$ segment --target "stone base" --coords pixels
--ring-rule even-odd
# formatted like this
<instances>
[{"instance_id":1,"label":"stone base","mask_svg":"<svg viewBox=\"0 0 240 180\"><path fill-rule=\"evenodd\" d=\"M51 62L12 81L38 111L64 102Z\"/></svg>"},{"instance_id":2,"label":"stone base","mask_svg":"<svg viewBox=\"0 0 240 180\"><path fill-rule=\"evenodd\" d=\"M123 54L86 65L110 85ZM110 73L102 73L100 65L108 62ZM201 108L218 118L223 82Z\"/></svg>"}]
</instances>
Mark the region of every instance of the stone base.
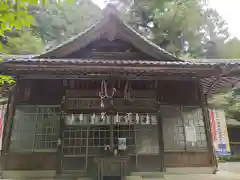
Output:
<instances>
[{"instance_id":1,"label":"stone base","mask_svg":"<svg viewBox=\"0 0 240 180\"><path fill-rule=\"evenodd\" d=\"M55 175L56 175L56 171L52 170L48 170L46 171L3 171L2 174L2 178L7 179L31 179L35 178L40 179L54 179Z\"/></svg>"},{"instance_id":2,"label":"stone base","mask_svg":"<svg viewBox=\"0 0 240 180\"><path fill-rule=\"evenodd\" d=\"M218 168L214 167L177 167L175 168L166 168L166 170L165 174L214 174L216 173L216 169Z\"/></svg>"}]
</instances>

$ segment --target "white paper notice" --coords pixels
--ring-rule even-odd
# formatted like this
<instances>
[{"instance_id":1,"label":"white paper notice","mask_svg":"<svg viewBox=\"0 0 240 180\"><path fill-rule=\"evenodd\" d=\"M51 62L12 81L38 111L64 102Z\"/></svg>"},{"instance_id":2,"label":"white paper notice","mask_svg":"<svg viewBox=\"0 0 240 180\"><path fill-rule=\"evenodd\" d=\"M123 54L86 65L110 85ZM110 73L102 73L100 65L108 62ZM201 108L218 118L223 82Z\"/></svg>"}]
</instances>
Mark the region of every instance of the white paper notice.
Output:
<instances>
[{"instance_id":1,"label":"white paper notice","mask_svg":"<svg viewBox=\"0 0 240 180\"><path fill-rule=\"evenodd\" d=\"M121 150L126 150L127 148L127 142L126 138L118 138L118 149Z\"/></svg>"},{"instance_id":2,"label":"white paper notice","mask_svg":"<svg viewBox=\"0 0 240 180\"><path fill-rule=\"evenodd\" d=\"M194 126L185 126L186 137L186 141L188 142L192 142L193 144L193 145L197 142L196 131Z\"/></svg>"}]
</instances>

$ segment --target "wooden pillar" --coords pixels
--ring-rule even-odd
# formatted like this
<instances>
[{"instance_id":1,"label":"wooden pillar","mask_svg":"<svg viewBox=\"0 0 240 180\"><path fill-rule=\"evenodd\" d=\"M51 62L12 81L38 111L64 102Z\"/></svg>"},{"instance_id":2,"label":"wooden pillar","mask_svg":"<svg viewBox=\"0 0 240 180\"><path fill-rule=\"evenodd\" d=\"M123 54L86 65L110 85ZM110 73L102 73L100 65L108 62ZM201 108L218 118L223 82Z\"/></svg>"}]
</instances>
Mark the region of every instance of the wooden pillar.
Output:
<instances>
[{"instance_id":1,"label":"wooden pillar","mask_svg":"<svg viewBox=\"0 0 240 180\"><path fill-rule=\"evenodd\" d=\"M3 135L3 141L2 152L3 158L1 166L2 170L6 169L5 168L5 166L7 159L7 154L8 156L11 140L11 138L13 126L15 113L16 108L17 96L18 83L18 79L17 78L16 83L15 87L11 90L9 97L9 100L7 113L6 120L4 126L5 124Z\"/></svg>"},{"instance_id":2,"label":"wooden pillar","mask_svg":"<svg viewBox=\"0 0 240 180\"><path fill-rule=\"evenodd\" d=\"M161 165L160 169L162 173L163 172L165 171L164 162L164 141L163 126L163 121L160 111L157 114L158 125L158 129L159 145L159 149L160 161Z\"/></svg>"},{"instance_id":3,"label":"wooden pillar","mask_svg":"<svg viewBox=\"0 0 240 180\"><path fill-rule=\"evenodd\" d=\"M63 151L62 153L64 140L63 137L64 137L65 119L65 106L67 98L66 96L66 92L68 88L68 84L66 80L64 80L63 81L62 99L62 101L61 99L60 110L60 115L59 132L59 137L58 142L57 153L56 176L60 176L62 172L63 160Z\"/></svg>"},{"instance_id":4,"label":"wooden pillar","mask_svg":"<svg viewBox=\"0 0 240 180\"><path fill-rule=\"evenodd\" d=\"M65 99L65 95L63 95L63 96L60 107L60 119L59 130L59 134L57 154L57 159L56 163L57 161L56 170L56 176L59 176L62 172L62 151L63 141L64 125L64 107Z\"/></svg>"},{"instance_id":5,"label":"wooden pillar","mask_svg":"<svg viewBox=\"0 0 240 180\"><path fill-rule=\"evenodd\" d=\"M212 138L211 127L211 123L208 110L207 103L207 97L203 92L202 86L199 81L199 98L201 105L203 115L204 125L206 133L206 137L208 148L211 158L211 164L216 166L217 168L217 162L214 149Z\"/></svg>"}]
</instances>

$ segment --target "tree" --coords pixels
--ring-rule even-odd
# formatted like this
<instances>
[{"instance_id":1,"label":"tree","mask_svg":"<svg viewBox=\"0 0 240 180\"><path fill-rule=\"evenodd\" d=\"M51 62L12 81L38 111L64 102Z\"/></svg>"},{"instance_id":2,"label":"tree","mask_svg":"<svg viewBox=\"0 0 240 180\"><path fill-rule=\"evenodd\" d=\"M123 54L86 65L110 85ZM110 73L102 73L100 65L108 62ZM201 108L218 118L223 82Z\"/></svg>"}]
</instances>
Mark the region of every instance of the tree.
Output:
<instances>
[{"instance_id":1,"label":"tree","mask_svg":"<svg viewBox=\"0 0 240 180\"><path fill-rule=\"evenodd\" d=\"M149 38L157 44L168 51L177 56L184 54L189 51L193 52L193 49L197 49L203 38L204 34L200 31L205 24L203 15L203 1L191 0L180 1L166 0L160 1L154 0L150 1L138 0L140 1L135 1L134 5L130 9L127 21L137 30Z\"/></svg>"},{"instance_id":2,"label":"tree","mask_svg":"<svg viewBox=\"0 0 240 180\"><path fill-rule=\"evenodd\" d=\"M15 29L19 30L23 27L30 27L33 22L33 18L28 13L28 8L30 5L34 5L38 4L38 5L47 3L46 2L46 0L39 0L41 1L33 0L23 0L13 1L4 0L0 1L0 23L1 27L0 28L0 32L1 42L6 42L5 33L8 31L17 30ZM0 75L0 86L7 84L11 85L15 82L14 81L11 77L2 75ZM0 48L1 52L3 50L2 45L2 43L0 43Z\"/></svg>"},{"instance_id":3,"label":"tree","mask_svg":"<svg viewBox=\"0 0 240 180\"><path fill-rule=\"evenodd\" d=\"M240 121L240 87L236 87L231 90L227 92L218 94L214 96L210 103L212 106L224 109L228 118L235 119L239 121ZM239 50L240 46L240 41L236 38L234 38L229 40L220 46L218 44L218 52L217 56L218 58L227 59L238 59L240 58L240 54Z\"/></svg>"},{"instance_id":4,"label":"tree","mask_svg":"<svg viewBox=\"0 0 240 180\"><path fill-rule=\"evenodd\" d=\"M36 22L33 26L36 33L38 33L41 38L44 42L46 44L47 48L54 47L62 43L68 39L76 35L81 32L89 26L95 23L101 16L101 9L97 6L90 1L92 0L81 0L79 4L73 5L63 1L62 5L55 2L51 2L44 7L30 7L30 14L35 18Z\"/></svg>"},{"instance_id":5,"label":"tree","mask_svg":"<svg viewBox=\"0 0 240 180\"><path fill-rule=\"evenodd\" d=\"M206 58L221 58L221 50L222 50L225 43L229 38L230 34L229 36L228 28L227 24L218 13L216 10L212 9L206 9L204 12L205 24L203 29L205 36L204 34L203 45L203 55L199 54L199 56L202 56Z\"/></svg>"},{"instance_id":6,"label":"tree","mask_svg":"<svg viewBox=\"0 0 240 180\"><path fill-rule=\"evenodd\" d=\"M5 32L11 30L16 29L20 30L23 27L30 27L30 26L34 21L33 17L29 15L28 10L29 6L34 5L42 5L46 4L47 0L43 0L37 1L39 0L23 0L13 1L3 0L1 1L0 2L0 23L1 21L0 35L3 36Z\"/></svg>"},{"instance_id":7,"label":"tree","mask_svg":"<svg viewBox=\"0 0 240 180\"><path fill-rule=\"evenodd\" d=\"M4 51L3 50L2 44L6 44L7 41L4 33L15 30L20 30L23 28L30 28L33 23L34 23L34 19L29 13L29 8L32 6L43 6L47 4L48 0L19 0L13 1L5 0L1 0L0 3L0 39L2 43L0 43L0 51ZM4 85L5 84L11 84L15 81L14 80L7 76L0 75L0 86ZM71 0L67 0L68 3ZM73 1L76 3L76 1L74 0Z\"/></svg>"},{"instance_id":8,"label":"tree","mask_svg":"<svg viewBox=\"0 0 240 180\"><path fill-rule=\"evenodd\" d=\"M18 36L19 37L10 37L8 38L8 42L3 48L3 52L6 54L26 55L33 54L39 54L43 52L44 50L44 45L41 39L35 35L30 31L26 31L24 32L20 32ZM21 47L20 45L21 43Z\"/></svg>"}]
</instances>

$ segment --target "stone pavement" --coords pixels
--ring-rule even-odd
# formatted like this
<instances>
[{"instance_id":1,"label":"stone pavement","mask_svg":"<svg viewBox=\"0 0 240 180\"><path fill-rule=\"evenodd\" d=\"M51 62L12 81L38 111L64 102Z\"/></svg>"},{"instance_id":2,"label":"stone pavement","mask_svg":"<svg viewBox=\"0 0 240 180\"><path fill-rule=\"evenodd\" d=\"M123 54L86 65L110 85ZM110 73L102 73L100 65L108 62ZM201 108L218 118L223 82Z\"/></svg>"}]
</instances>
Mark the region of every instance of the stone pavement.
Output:
<instances>
[{"instance_id":1,"label":"stone pavement","mask_svg":"<svg viewBox=\"0 0 240 180\"><path fill-rule=\"evenodd\" d=\"M205 180L240 180L240 162L231 162L227 163L223 163L219 164L219 172L218 170L217 174L204 174L186 175L165 175L165 179L168 180Z\"/></svg>"},{"instance_id":2,"label":"stone pavement","mask_svg":"<svg viewBox=\"0 0 240 180\"><path fill-rule=\"evenodd\" d=\"M240 180L240 162L233 163L231 162L232 163L227 163L219 164L219 172L218 170L217 174L200 174L182 175L165 175L165 178L161 179L157 179L153 178L149 179L148 178L144 180ZM37 179L40 180L42 179Z\"/></svg>"},{"instance_id":3,"label":"stone pavement","mask_svg":"<svg viewBox=\"0 0 240 180\"><path fill-rule=\"evenodd\" d=\"M220 171L220 172L216 174L204 175L200 174L188 175L165 175L165 177L163 178L157 179L153 178L149 179L147 178L142 180L240 180L240 174L233 173L225 171ZM51 180L49 179L36 179L39 180ZM10 180L10 179L3 179L6 180ZM11 180L14 180L12 178Z\"/></svg>"},{"instance_id":4,"label":"stone pavement","mask_svg":"<svg viewBox=\"0 0 240 180\"><path fill-rule=\"evenodd\" d=\"M224 171L220 171L216 174L202 174L186 175L165 175L165 180L240 180L240 174L232 173L233 172ZM240 171L238 172L240 173Z\"/></svg>"},{"instance_id":5,"label":"stone pavement","mask_svg":"<svg viewBox=\"0 0 240 180\"><path fill-rule=\"evenodd\" d=\"M236 173L240 174L240 162L229 162L225 163L220 163L219 165L219 169L225 171Z\"/></svg>"}]
</instances>

